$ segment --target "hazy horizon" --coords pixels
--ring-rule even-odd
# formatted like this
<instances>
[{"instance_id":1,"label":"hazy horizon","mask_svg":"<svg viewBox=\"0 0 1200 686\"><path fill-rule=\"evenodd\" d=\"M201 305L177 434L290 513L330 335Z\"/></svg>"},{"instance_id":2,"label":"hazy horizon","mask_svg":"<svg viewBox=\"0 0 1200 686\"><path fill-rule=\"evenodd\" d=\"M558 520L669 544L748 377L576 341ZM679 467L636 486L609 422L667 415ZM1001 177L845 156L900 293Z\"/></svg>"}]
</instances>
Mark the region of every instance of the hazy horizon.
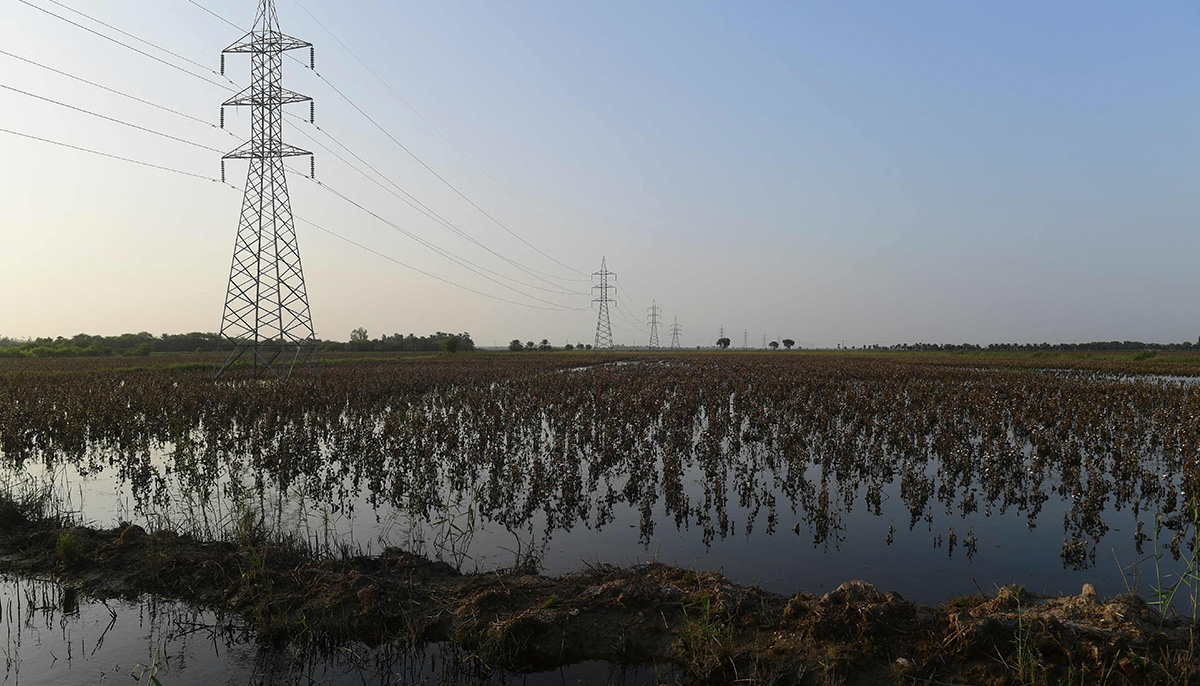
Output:
<instances>
[{"instance_id":1,"label":"hazy horizon","mask_svg":"<svg viewBox=\"0 0 1200 686\"><path fill-rule=\"evenodd\" d=\"M591 343L597 326L584 278L606 258L622 290L612 318L616 343L644 345L646 333L637 326L654 298L663 310L662 343L677 316L688 347L713 344L722 325L735 347L785 337L809 347L927 342L1196 341L1199 290L1189 259L1200 252L1193 216L1200 134L1194 125L1200 9L1188 4L1043 3L964 4L632 2L581 5L544 2L369 3L277 0L283 31L316 44L317 70L433 170L549 259L461 199L317 77L293 62L285 67L285 87L315 96L317 124L422 203L524 271L421 215L309 140L320 133L289 118L284 139L317 153L317 178L420 238L524 284L508 289L445 259L296 174L288 177L295 212L369 249L297 223L316 336L341 341L360 325L372 334L469 330L480 346L503 345L512 338ZM230 187L0 133L2 336L210 332L219 327L246 165L227 165ZM1 54L0 128L216 178L221 154L115 124L13 91L18 89L224 151L247 135L248 113L227 110L229 136L216 128L220 104L230 93L42 13L35 4L232 88L211 70L239 32L189 2L29 0L0 8L2 50L209 122L193 122ZM253 18L253 0L195 0L241 26ZM543 312L446 285L387 258L490 295L537 306L550 302L578 309ZM177 53L172 56L71 13L71 7ZM230 55L226 73L239 89L248 83L248 58ZM314 17L387 82L381 85ZM544 278L576 294L553 294Z\"/></svg>"}]
</instances>

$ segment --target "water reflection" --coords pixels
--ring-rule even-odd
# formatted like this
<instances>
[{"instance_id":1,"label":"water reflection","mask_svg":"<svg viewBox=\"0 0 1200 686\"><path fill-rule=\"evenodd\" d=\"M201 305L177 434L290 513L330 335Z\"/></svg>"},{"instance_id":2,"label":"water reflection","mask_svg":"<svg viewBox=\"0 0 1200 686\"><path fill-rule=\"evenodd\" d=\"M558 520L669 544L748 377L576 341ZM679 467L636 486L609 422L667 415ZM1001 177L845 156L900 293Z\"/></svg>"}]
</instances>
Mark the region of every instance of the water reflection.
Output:
<instances>
[{"instance_id":1,"label":"water reflection","mask_svg":"<svg viewBox=\"0 0 1200 686\"><path fill-rule=\"evenodd\" d=\"M624 669L601 662L585 663L542 674L514 675L483 668L467 653L444 644L416 647L393 644L372 647L356 643L327 648L305 644L270 649L258 646L253 634L228 617L146 597L137 601L100 601L50 582L0 577L0 647L4 658L3 684L17 686L92 684L107 682L180 686L222 684L478 684L546 686L594 683L635 684L655 683L658 677L670 677L670 669Z\"/></svg>"},{"instance_id":2,"label":"water reflection","mask_svg":"<svg viewBox=\"0 0 1200 686\"><path fill-rule=\"evenodd\" d=\"M1076 592L1084 579L1111 593L1125 589L1122 568L1155 553L1177 572L1195 543L1195 502L1200 491L1198 397L1192 385L1160 380L959 368L875 360L782 357L691 358L651 364L600 365L558 374L553 362L454 362L420 365L354 365L291 385L209 384L200 375L155 373L93 375L70 385L39 378L3 379L10 392L0 404L0 439L10 472L57 479L93 520L123 519L218 538L250 525L265 528L327 554L395 545L424 550L471 570L538 561L551 572L578 569L583 561L660 560L715 569L783 591L821 590L856 576L930 602L986 584L1032 581L1040 589Z\"/></svg>"}]
</instances>

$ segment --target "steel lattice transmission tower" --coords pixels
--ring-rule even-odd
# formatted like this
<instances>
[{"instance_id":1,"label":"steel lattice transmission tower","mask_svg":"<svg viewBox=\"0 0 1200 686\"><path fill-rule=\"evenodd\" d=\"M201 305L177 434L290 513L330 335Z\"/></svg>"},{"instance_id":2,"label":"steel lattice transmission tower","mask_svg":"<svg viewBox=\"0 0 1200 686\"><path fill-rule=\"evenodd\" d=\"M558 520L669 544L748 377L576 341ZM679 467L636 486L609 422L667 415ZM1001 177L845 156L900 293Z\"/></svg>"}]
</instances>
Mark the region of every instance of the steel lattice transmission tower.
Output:
<instances>
[{"instance_id":1,"label":"steel lattice transmission tower","mask_svg":"<svg viewBox=\"0 0 1200 686\"><path fill-rule=\"evenodd\" d=\"M284 158L313 154L283 142L283 109L286 104L311 102L311 98L282 88L283 52L308 47L311 67L314 59L312 44L281 34L273 0L260 0L252 31L222 51L222 74L226 54L247 53L251 56L251 85L222 104L222 127L226 105L251 108L251 139L222 158L222 168L227 159L249 159L249 166L221 326L219 347L214 368L214 378L220 377L230 366L247 355L255 376L289 377L296 367L316 363L316 344L286 180Z\"/></svg>"},{"instance_id":2,"label":"steel lattice transmission tower","mask_svg":"<svg viewBox=\"0 0 1200 686\"><path fill-rule=\"evenodd\" d=\"M676 316L671 327L671 338L670 349L681 349L680 340L681 329Z\"/></svg>"},{"instance_id":3,"label":"steel lattice transmission tower","mask_svg":"<svg viewBox=\"0 0 1200 686\"><path fill-rule=\"evenodd\" d=\"M647 317L650 328L650 332L648 349L658 349L660 346L658 329L659 321L661 317L661 309L656 304L656 300L652 300L652 306L647 311Z\"/></svg>"},{"instance_id":4,"label":"steel lattice transmission tower","mask_svg":"<svg viewBox=\"0 0 1200 686\"><path fill-rule=\"evenodd\" d=\"M598 277L598 284L593 286L593 290L599 290L599 296L591 302L599 304L598 320L594 347L596 351L606 350L613 351L613 343L609 309L609 303L614 302L609 296L609 290L616 287L609 284L609 277L617 276L606 268L606 258L602 258L602 265L600 271L593 273L593 277Z\"/></svg>"}]
</instances>

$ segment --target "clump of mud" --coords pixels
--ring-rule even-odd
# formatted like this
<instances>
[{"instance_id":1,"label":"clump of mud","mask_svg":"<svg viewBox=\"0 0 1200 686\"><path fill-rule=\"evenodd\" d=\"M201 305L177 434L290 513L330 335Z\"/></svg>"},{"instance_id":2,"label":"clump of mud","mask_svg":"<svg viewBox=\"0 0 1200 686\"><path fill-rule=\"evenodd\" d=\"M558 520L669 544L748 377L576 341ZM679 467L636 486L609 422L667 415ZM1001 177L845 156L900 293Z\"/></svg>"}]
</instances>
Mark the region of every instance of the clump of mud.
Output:
<instances>
[{"instance_id":1,"label":"clump of mud","mask_svg":"<svg viewBox=\"0 0 1200 686\"><path fill-rule=\"evenodd\" d=\"M329 561L263 542L213 543L130 526L103 530L31 521L0 507L0 571L53 576L99 597L137 596L145 593L240 613L254 625L265 642L313 638L328 642L453 641L474 653L483 664L518 671L542 670L593 659L625 664L673 663L695 683L747 683L1200 684L1200 665L1192 622L1162 617L1136 595L1101 600L1089 585L1076 597L1038 597L1012 585L994 595L959 598L939 608L917 605L860 581L850 581L824 596L801 594L789 597L731 583L724 576L653 564L624 568L601 566L556 578L527 573L461 575L448 565L392 548L377 556ZM71 541L71 556L61 555L64 535Z\"/></svg>"}]
</instances>

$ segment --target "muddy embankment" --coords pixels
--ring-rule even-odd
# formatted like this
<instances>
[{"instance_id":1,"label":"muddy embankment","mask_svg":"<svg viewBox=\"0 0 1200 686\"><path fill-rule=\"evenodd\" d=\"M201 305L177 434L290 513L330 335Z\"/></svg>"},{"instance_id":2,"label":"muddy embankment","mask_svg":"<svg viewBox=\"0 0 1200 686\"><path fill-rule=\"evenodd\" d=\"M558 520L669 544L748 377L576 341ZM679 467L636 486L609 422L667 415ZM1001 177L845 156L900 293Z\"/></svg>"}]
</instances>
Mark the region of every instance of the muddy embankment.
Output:
<instances>
[{"instance_id":1,"label":"muddy embankment","mask_svg":"<svg viewBox=\"0 0 1200 686\"><path fill-rule=\"evenodd\" d=\"M1089 586L1077 597L1037 597L1012 586L930 608L854 580L825 595L780 595L731 583L721 575L652 564L626 568L602 566L558 578L518 572L463 575L446 565L392 548L377 556L328 561L262 542L212 543L131 526L112 529L69 527L26 519L17 508L0 504L0 572L51 577L98 597L131 597L147 593L242 615L267 643L318 637L322 642L453 641L488 665L518 671L542 670L588 660L606 660L622 664L671 663L697 683L744 683L1185 684L1200 683L1200 665L1191 621L1163 618L1136 595L1101 600Z\"/></svg>"}]
</instances>

